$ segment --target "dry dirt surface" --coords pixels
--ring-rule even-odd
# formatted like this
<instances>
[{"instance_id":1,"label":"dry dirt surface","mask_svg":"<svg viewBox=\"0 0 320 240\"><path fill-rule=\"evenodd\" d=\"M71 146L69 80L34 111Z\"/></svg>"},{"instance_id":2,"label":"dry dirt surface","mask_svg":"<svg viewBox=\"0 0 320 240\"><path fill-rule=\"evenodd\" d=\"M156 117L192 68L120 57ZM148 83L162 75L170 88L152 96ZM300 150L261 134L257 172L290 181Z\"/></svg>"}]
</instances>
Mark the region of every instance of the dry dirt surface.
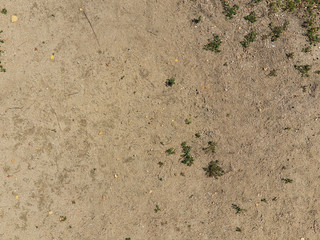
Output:
<instances>
[{"instance_id":1,"label":"dry dirt surface","mask_svg":"<svg viewBox=\"0 0 320 240\"><path fill-rule=\"evenodd\" d=\"M269 12L273 2L260 2L238 1L230 2L229 10L236 3L239 7L230 19L226 18L226 4L217 0L27 0L5 0L0 2L0 18L1 60L0 87L0 240L193 240L197 239L312 240L320 240L320 138L319 43L309 44L302 21L303 13L280 11ZM275 41L271 41L272 24L282 27L287 19L290 23ZM216 52L203 49L214 34L220 38L222 44L216 44ZM246 49L241 43L252 30L257 36ZM254 9L258 21L252 23L244 19ZM314 10L319 14L319 5L315 5Z\"/></svg>"}]
</instances>

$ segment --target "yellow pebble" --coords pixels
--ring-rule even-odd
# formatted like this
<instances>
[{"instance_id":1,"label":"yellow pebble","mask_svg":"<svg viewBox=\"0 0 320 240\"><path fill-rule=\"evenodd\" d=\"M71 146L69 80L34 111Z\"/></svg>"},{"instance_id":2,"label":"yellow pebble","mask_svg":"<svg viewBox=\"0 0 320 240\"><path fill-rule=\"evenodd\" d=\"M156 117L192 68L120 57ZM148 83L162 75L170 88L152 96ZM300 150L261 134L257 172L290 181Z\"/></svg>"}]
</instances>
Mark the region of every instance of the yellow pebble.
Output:
<instances>
[{"instance_id":1,"label":"yellow pebble","mask_svg":"<svg viewBox=\"0 0 320 240\"><path fill-rule=\"evenodd\" d=\"M17 199L19 199L19 196L17 195L14 197Z\"/></svg>"},{"instance_id":2,"label":"yellow pebble","mask_svg":"<svg viewBox=\"0 0 320 240\"><path fill-rule=\"evenodd\" d=\"M13 23L18 21L18 17L14 15L11 17L11 22Z\"/></svg>"},{"instance_id":3,"label":"yellow pebble","mask_svg":"<svg viewBox=\"0 0 320 240\"><path fill-rule=\"evenodd\" d=\"M118 175L116 174L115 173L114 178L118 178Z\"/></svg>"},{"instance_id":4,"label":"yellow pebble","mask_svg":"<svg viewBox=\"0 0 320 240\"><path fill-rule=\"evenodd\" d=\"M50 58L51 60L55 60L53 59L55 58L53 54L52 54Z\"/></svg>"},{"instance_id":5,"label":"yellow pebble","mask_svg":"<svg viewBox=\"0 0 320 240\"><path fill-rule=\"evenodd\" d=\"M173 60L176 62L178 62L178 59L176 58Z\"/></svg>"}]
</instances>

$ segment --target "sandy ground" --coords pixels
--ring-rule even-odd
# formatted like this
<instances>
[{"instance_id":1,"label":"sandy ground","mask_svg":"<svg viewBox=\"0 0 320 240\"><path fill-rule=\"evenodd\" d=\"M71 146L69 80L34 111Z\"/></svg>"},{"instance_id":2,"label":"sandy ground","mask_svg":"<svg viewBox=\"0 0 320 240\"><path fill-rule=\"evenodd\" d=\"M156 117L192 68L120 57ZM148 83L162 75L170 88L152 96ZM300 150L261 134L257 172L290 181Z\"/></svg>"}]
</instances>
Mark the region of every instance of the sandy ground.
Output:
<instances>
[{"instance_id":1,"label":"sandy ground","mask_svg":"<svg viewBox=\"0 0 320 240\"><path fill-rule=\"evenodd\" d=\"M312 64L312 70L320 70L318 46L312 46L312 53L302 53L301 48L307 44L298 20L292 16L288 30L277 42L258 39L245 51L239 43L253 26L242 19L250 12L243 1L235 19L226 20L220 2L212 0L100 0L90 1L9 0L0 2L0 7L9 10L6 15L0 13L1 38L6 41L0 46L3 51L0 60L8 72L0 73L0 179L0 239L7 240L43 239L58 240L102 240L106 239L133 240L253 239L270 240L320 239L319 168L320 134L319 75L312 73L306 78L293 68L293 64ZM218 160L226 174L216 179L206 176L204 169L211 160ZM267 31L270 18L266 15L267 7L263 4L255 8L259 16L267 16L258 20L256 29L261 34ZM203 47L214 32L222 38L221 53L204 51ZM194 163L191 167L181 163L181 144L184 140L191 148ZM216 142L216 153L206 153L203 149L209 141ZM272 19L282 23L288 15L279 14ZM175 85L169 87L164 83L171 77L175 78ZM277 77L268 77L270 69L277 69ZM190 21L202 15L202 22L196 25ZM295 59L285 57L286 52L295 52ZM169 155L164 152L173 147L176 153ZM244 210L237 214L232 203ZM11 23L11 15L19 17L17 22ZM292 183L285 183L284 179L292 179Z\"/></svg>"}]
</instances>

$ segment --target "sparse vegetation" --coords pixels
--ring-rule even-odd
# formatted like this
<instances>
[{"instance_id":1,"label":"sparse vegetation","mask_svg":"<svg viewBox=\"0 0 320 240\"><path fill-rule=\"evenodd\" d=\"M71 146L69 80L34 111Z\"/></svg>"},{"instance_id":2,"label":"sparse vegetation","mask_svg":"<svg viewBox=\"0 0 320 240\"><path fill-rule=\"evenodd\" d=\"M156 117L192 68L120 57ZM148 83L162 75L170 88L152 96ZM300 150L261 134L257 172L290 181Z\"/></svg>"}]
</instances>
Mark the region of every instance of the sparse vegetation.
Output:
<instances>
[{"instance_id":1,"label":"sparse vegetation","mask_svg":"<svg viewBox=\"0 0 320 240\"><path fill-rule=\"evenodd\" d=\"M193 123L192 122L191 118L187 118L186 120L185 118L185 123L189 125L189 124Z\"/></svg>"},{"instance_id":2,"label":"sparse vegetation","mask_svg":"<svg viewBox=\"0 0 320 240\"><path fill-rule=\"evenodd\" d=\"M254 11L253 11L251 12L250 13L250 14L244 17L244 19L252 23L256 22L257 20L257 19L256 15Z\"/></svg>"},{"instance_id":3,"label":"sparse vegetation","mask_svg":"<svg viewBox=\"0 0 320 240\"><path fill-rule=\"evenodd\" d=\"M287 183L291 183L294 181L292 179L288 178L281 178L282 182L283 180L287 185Z\"/></svg>"},{"instance_id":4,"label":"sparse vegetation","mask_svg":"<svg viewBox=\"0 0 320 240\"><path fill-rule=\"evenodd\" d=\"M191 146L188 146L186 142L182 142L181 145L183 154L181 155L182 161L181 161L182 163L188 165L186 166L190 166L192 165L194 160L190 153L191 149Z\"/></svg>"},{"instance_id":5,"label":"sparse vegetation","mask_svg":"<svg viewBox=\"0 0 320 240\"><path fill-rule=\"evenodd\" d=\"M312 66L310 65L294 65L294 68L299 71L302 77L309 77L309 71L311 70Z\"/></svg>"},{"instance_id":6,"label":"sparse vegetation","mask_svg":"<svg viewBox=\"0 0 320 240\"><path fill-rule=\"evenodd\" d=\"M250 44L251 43L255 41L257 35L256 32L253 31L248 34L244 36L244 40L240 42L241 44L244 48L248 48Z\"/></svg>"},{"instance_id":7,"label":"sparse vegetation","mask_svg":"<svg viewBox=\"0 0 320 240\"><path fill-rule=\"evenodd\" d=\"M237 5L236 4L231 7L230 8L229 2L225 0L221 0L221 1L223 8L224 11L223 12L225 15L227 19L232 19L237 13L238 8L239 10L239 6Z\"/></svg>"},{"instance_id":8,"label":"sparse vegetation","mask_svg":"<svg viewBox=\"0 0 320 240\"><path fill-rule=\"evenodd\" d=\"M171 77L172 78L167 79L166 84L166 86L168 86L172 87L175 83L175 78Z\"/></svg>"},{"instance_id":9,"label":"sparse vegetation","mask_svg":"<svg viewBox=\"0 0 320 240\"><path fill-rule=\"evenodd\" d=\"M0 72L6 72L6 70L3 66L0 60ZM0 57L2 55L3 51L0 47ZM4 40L0 38L0 43L4 43ZM0 34L4 31L0 30Z\"/></svg>"},{"instance_id":10,"label":"sparse vegetation","mask_svg":"<svg viewBox=\"0 0 320 240\"><path fill-rule=\"evenodd\" d=\"M157 204L154 210L156 214L158 211L162 211L161 210Z\"/></svg>"},{"instance_id":11,"label":"sparse vegetation","mask_svg":"<svg viewBox=\"0 0 320 240\"><path fill-rule=\"evenodd\" d=\"M311 46L307 46L309 47L302 48L302 50L301 51L305 53L311 52Z\"/></svg>"},{"instance_id":12,"label":"sparse vegetation","mask_svg":"<svg viewBox=\"0 0 320 240\"><path fill-rule=\"evenodd\" d=\"M276 41L281 35L283 32L283 31L287 30L287 28L289 25L289 21L285 21L283 25L281 26L274 26L272 22L271 24L270 22L269 27L271 30L271 34L270 32L271 40L272 42Z\"/></svg>"},{"instance_id":13,"label":"sparse vegetation","mask_svg":"<svg viewBox=\"0 0 320 240\"><path fill-rule=\"evenodd\" d=\"M196 138L200 138L201 136L201 134L200 133L196 133L195 136Z\"/></svg>"},{"instance_id":14,"label":"sparse vegetation","mask_svg":"<svg viewBox=\"0 0 320 240\"><path fill-rule=\"evenodd\" d=\"M311 44L315 44L319 42L320 42L320 34L318 34L318 32L320 29L320 27L312 27L308 28L307 32L307 36L310 43Z\"/></svg>"},{"instance_id":15,"label":"sparse vegetation","mask_svg":"<svg viewBox=\"0 0 320 240\"><path fill-rule=\"evenodd\" d=\"M276 71L277 73L276 69L272 69L274 70L271 70L269 74L268 75L268 76L273 77L277 76L277 75Z\"/></svg>"},{"instance_id":16,"label":"sparse vegetation","mask_svg":"<svg viewBox=\"0 0 320 240\"><path fill-rule=\"evenodd\" d=\"M276 0L278 1L273 1L269 2L268 7L269 5L269 15L272 14L277 13L279 9L281 6L281 0Z\"/></svg>"},{"instance_id":17,"label":"sparse vegetation","mask_svg":"<svg viewBox=\"0 0 320 240\"><path fill-rule=\"evenodd\" d=\"M175 149L174 148L170 148L168 149L164 152L168 155L176 154L175 153Z\"/></svg>"},{"instance_id":18,"label":"sparse vegetation","mask_svg":"<svg viewBox=\"0 0 320 240\"><path fill-rule=\"evenodd\" d=\"M210 152L212 153L215 153L216 143L212 141L209 141L208 144L208 146L202 149L207 153Z\"/></svg>"},{"instance_id":19,"label":"sparse vegetation","mask_svg":"<svg viewBox=\"0 0 320 240\"><path fill-rule=\"evenodd\" d=\"M232 208L236 210L236 214L243 213L241 212L245 212L248 210L240 208L238 205L234 204L232 204Z\"/></svg>"},{"instance_id":20,"label":"sparse vegetation","mask_svg":"<svg viewBox=\"0 0 320 240\"><path fill-rule=\"evenodd\" d=\"M292 59L294 56L294 52L289 52L291 53L286 53L286 57L289 59Z\"/></svg>"},{"instance_id":21,"label":"sparse vegetation","mask_svg":"<svg viewBox=\"0 0 320 240\"><path fill-rule=\"evenodd\" d=\"M296 1L290 0L285 0L283 8L283 11L287 11L292 12L295 10L296 10L297 6L296 5Z\"/></svg>"},{"instance_id":22,"label":"sparse vegetation","mask_svg":"<svg viewBox=\"0 0 320 240\"><path fill-rule=\"evenodd\" d=\"M243 231L240 229L242 228L237 227L236 226L236 231L239 232Z\"/></svg>"},{"instance_id":23,"label":"sparse vegetation","mask_svg":"<svg viewBox=\"0 0 320 240\"><path fill-rule=\"evenodd\" d=\"M199 17L192 20L193 23L197 24L201 22L202 21L202 17L200 15Z\"/></svg>"},{"instance_id":24,"label":"sparse vegetation","mask_svg":"<svg viewBox=\"0 0 320 240\"><path fill-rule=\"evenodd\" d=\"M4 7L1 11L1 13L6 15L7 13L7 9L5 8Z\"/></svg>"},{"instance_id":25,"label":"sparse vegetation","mask_svg":"<svg viewBox=\"0 0 320 240\"><path fill-rule=\"evenodd\" d=\"M206 173L207 176L210 177L215 177L213 178L218 179L218 177L223 176L225 173L223 169L219 166L218 165L218 160L214 161L210 161L210 164L209 162L208 167L204 168L203 168Z\"/></svg>"},{"instance_id":26,"label":"sparse vegetation","mask_svg":"<svg viewBox=\"0 0 320 240\"><path fill-rule=\"evenodd\" d=\"M222 51L219 48L222 42L223 41L221 41L219 36L214 34L213 37L213 39L208 39L208 45L207 43L204 47L204 50L216 52L217 53Z\"/></svg>"},{"instance_id":27,"label":"sparse vegetation","mask_svg":"<svg viewBox=\"0 0 320 240\"><path fill-rule=\"evenodd\" d=\"M63 222L67 220L67 217L65 216L60 216L59 219L60 222Z\"/></svg>"}]
</instances>

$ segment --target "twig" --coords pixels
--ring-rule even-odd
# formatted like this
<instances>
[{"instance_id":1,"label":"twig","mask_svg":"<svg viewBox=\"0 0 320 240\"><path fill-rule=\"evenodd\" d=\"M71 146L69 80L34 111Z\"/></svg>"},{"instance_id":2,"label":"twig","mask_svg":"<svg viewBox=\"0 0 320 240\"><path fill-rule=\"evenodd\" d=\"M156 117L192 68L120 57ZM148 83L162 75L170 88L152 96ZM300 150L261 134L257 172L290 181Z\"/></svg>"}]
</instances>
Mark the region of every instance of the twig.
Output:
<instances>
[{"instance_id":1,"label":"twig","mask_svg":"<svg viewBox=\"0 0 320 240\"><path fill-rule=\"evenodd\" d=\"M52 111L54 114L56 118L60 131L62 132L62 129L57 115L55 111L51 105L49 103L50 108L51 106Z\"/></svg>"},{"instance_id":2,"label":"twig","mask_svg":"<svg viewBox=\"0 0 320 240\"><path fill-rule=\"evenodd\" d=\"M87 20L91 28L97 42L100 48L100 44L96 34L92 25L87 15L83 9L81 8L80 7L80 11L83 12L83 13Z\"/></svg>"},{"instance_id":3,"label":"twig","mask_svg":"<svg viewBox=\"0 0 320 240\"><path fill-rule=\"evenodd\" d=\"M23 109L24 106L20 107L12 107L7 109L12 110L18 109L19 110Z\"/></svg>"}]
</instances>

